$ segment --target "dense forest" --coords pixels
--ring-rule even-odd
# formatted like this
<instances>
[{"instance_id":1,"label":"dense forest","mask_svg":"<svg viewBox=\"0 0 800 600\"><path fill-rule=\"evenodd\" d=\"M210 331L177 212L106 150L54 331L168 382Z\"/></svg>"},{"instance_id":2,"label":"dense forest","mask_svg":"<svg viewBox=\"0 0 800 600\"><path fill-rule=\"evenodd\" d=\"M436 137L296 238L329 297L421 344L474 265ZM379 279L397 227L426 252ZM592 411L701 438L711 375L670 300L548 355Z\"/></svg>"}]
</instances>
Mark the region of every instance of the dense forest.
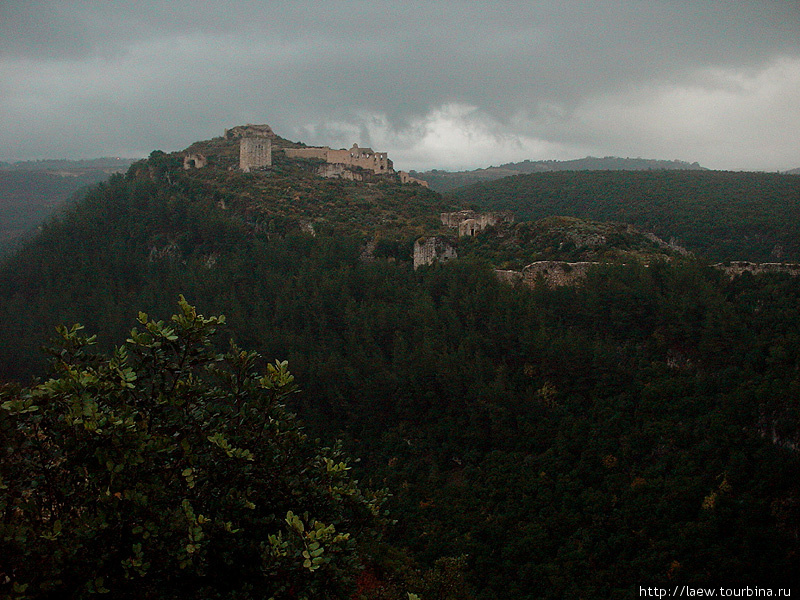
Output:
<instances>
[{"instance_id":1,"label":"dense forest","mask_svg":"<svg viewBox=\"0 0 800 600\"><path fill-rule=\"evenodd\" d=\"M596 170L633 171L666 170L706 170L698 164L676 160L670 161L638 158L605 157L601 158L589 156L581 159L559 161L555 160L523 161L467 171L453 172L435 169L423 172L412 171L411 174L428 182L431 188L442 193L479 182L491 181L520 174L561 171Z\"/></svg>"},{"instance_id":2,"label":"dense forest","mask_svg":"<svg viewBox=\"0 0 800 600\"><path fill-rule=\"evenodd\" d=\"M800 178L786 174L703 171L657 171L635 172L611 171L568 171L514 176L453 191L449 197L456 201L474 204L484 210L513 210L519 220L538 219L553 215L560 215L632 224L654 233L665 240L676 238L678 243L712 261L741 260L764 261L800 261Z\"/></svg>"},{"instance_id":3,"label":"dense forest","mask_svg":"<svg viewBox=\"0 0 800 600\"><path fill-rule=\"evenodd\" d=\"M798 207L798 185L777 176L716 173L558 173L514 178L444 198L426 190L389 181L359 182L325 181L303 173L303 166L277 162L272 171L246 174L224 170L183 171L175 156L157 153L92 191L0 266L0 373L25 385L46 373L42 347L60 324L82 323L107 352L127 338L137 311L167 317L181 293L204 314L225 314L219 351L232 339L269 360L286 360L302 392L286 399L310 437L329 447L339 438L361 485L391 493L385 504L394 522L381 525L385 542L365 553L355 598L422 598L634 598L640 585L793 585L800 566L800 487L794 474L800 465L800 280L779 273L730 279L704 259L763 258L780 242L787 257L800 251L790 236ZM629 259L597 265L582 284L566 287L508 285L496 279L493 258L503 245L464 240L460 260L413 270L410 248L416 235L440 231L437 213L469 204L514 210L519 220L565 215L635 224L684 241L697 255L644 262ZM555 246L545 225L586 226L562 219L515 229L534 253ZM625 248L644 242L609 224L603 231Z\"/></svg>"},{"instance_id":4,"label":"dense forest","mask_svg":"<svg viewBox=\"0 0 800 600\"><path fill-rule=\"evenodd\" d=\"M74 194L87 184L74 179L40 172L22 172L0 171L0 254L7 253L11 247L48 218Z\"/></svg>"},{"instance_id":5,"label":"dense forest","mask_svg":"<svg viewBox=\"0 0 800 600\"><path fill-rule=\"evenodd\" d=\"M126 170L133 161L129 159L95 159L83 161L51 160L44 161L26 161L14 163L0 163L0 255L9 252L24 236L33 234L33 230L67 202L74 195L94 184L107 180L112 173Z\"/></svg>"}]
</instances>

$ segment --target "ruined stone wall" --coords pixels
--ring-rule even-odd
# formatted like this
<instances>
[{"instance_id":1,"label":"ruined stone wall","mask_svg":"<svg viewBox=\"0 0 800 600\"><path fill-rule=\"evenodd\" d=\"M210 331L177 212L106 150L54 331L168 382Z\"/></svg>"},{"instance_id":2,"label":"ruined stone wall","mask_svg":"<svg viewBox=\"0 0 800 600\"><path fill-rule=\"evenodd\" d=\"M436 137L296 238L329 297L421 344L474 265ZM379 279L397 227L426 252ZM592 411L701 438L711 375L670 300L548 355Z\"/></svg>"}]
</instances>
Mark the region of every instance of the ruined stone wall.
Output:
<instances>
[{"instance_id":1,"label":"ruined stone wall","mask_svg":"<svg viewBox=\"0 0 800 600\"><path fill-rule=\"evenodd\" d=\"M461 222L468 219L476 219L480 214L475 211L471 210L462 210L462 211L443 213L440 214L440 218L443 225L452 228L458 228Z\"/></svg>"},{"instance_id":2,"label":"ruined stone wall","mask_svg":"<svg viewBox=\"0 0 800 600\"><path fill-rule=\"evenodd\" d=\"M459 236L470 236L475 235L488 227L497 225L503 222L510 223L514 223L514 218L513 214L507 211L480 213L470 210L456 211L458 212L441 213L440 218L443 225L453 228L458 228L459 232Z\"/></svg>"},{"instance_id":3,"label":"ruined stone wall","mask_svg":"<svg viewBox=\"0 0 800 600\"><path fill-rule=\"evenodd\" d=\"M531 287L541 280L551 287L567 285L574 285L585 279L590 268L603 263L590 262L538 261L524 267L522 271L500 270L494 272L500 280L509 283L520 281ZM793 276L800 276L800 264L794 263L755 263L743 261L735 261L728 263L719 263L712 266L724 272L733 279L745 273L751 273L755 275L767 273L787 273Z\"/></svg>"},{"instance_id":4,"label":"ruined stone wall","mask_svg":"<svg viewBox=\"0 0 800 600\"><path fill-rule=\"evenodd\" d=\"M593 262L576 262L572 263L560 261L537 261L523 268L522 273L522 281L527 285L532 287L536 285L537 281L543 280L547 285L552 287L568 285L574 285L585 278L589 269L601 263Z\"/></svg>"},{"instance_id":5,"label":"ruined stone wall","mask_svg":"<svg viewBox=\"0 0 800 600\"><path fill-rule=\"evenodd\" d=\"M197 153L193 154L188 154L184 156L183 161L183 170L189 170L193 168L199 169L207 166L208 161L204 155Z\"/></svg>"},{"instance_id":6,"label":"ruined stone wall","mask_svg":"<svg viewBox=\"0 0 800 600\"><path fill-rule=\"evenodd\" d=\"M423 187L428 188L429 186L428 182L411 176L410 174L404 171L399 171L398 173L400 180L401 184L415 184L420 185Z\"/></svg>"},{"instance_id":7,"label":"ruined stone wall","mask_svg":"<svg viewBox=\"0 0 800 600\"><path fill-rule=\"evenodd\" d=\"M284 149L285 155L289 158L318 159L327 160L327 156L330 149L329 147L314 147L310 148L288 148Z\"/></svg>"},{"instance_id":8,"label":"ruined stone wall","mask_svg":"<svg viewBox=\"0 0 800 600\"><path fill-rule=\"evenodd\" d=\"M285 155L290 158L314 158L324 160L330 164L344 165L348 167L358 167L378 174L393 173L393 165L386 152L375 152L369 148L360 148L355 143L349 151L344 149L334 150L328 147L318 147L294 149L284 149Z\"/></svg>"},{"instance_id":9,"label":"ruined stone wall","mask_svg":"<svg viewBox=\"0 0 800 600\"><path fill-rule=\"evenodd\" d=\"M450 242L445 238L433 236L428 238L421 238L416 241L414 247L414 269L424 265L429 265L435 262L445 262L452 259L457 258L457 252Z\"/></svg>"},{"instance_id":10,"label":"ruined stone wall","mask_svg":"<svg viewBox=\"0 0 800 600\"><path fill-rule=\"evenodd\" d=\"M719 263L712 266L726 273L729 277L733 278L747 272L754 274L773 273L788 273L794 276L800 275L800 264L792 263L755 263L743 261L733 261L729 263Z\"/></svg>"},{"instance_id":11,"label":"ruined stone wall","mask_svg":"<svg viewBox=\"0 0 800 600\"><path fill-rule=\"evenodd\" d=\"M466 236L473 236L480 232L483 228L479 220L477 219L471 218L463 221L458 225L459 237Z\"/></svg>"},{"instance_id":12,"label":"ruined stone wall","mask_svg":"<svg viewBox=\"0 0 800 600\"><path fill-rule=\"evenodd\" d=\"M327 178L337 177L342 179L358 181L363 180L362 173L351 171L347 165L335 163L327 163L319 166L315 173L321 176Z\"/></svg>"},{"instance_id":13,"label":"ruined stone wall","mask_svg":"<svg viewBox=\"0 0 800 600\"><path fill-rule=\"evenodd\" d=\"M271 139L267 137L242 137L240 140L240 169L246 173L254 169L272 166L271 143Z\"/></svg>"},{"instance_id":14,"label":"ruined stone wall","mask_svg":"<svg viewBox=\"0 0 800 600\"><path fill-rule=\"evenodd\" d=\"M361 148L355 143L352 148L348 150L329 150L327 154L327 162L332 163L343 164L358 167L372 171L376 173L393 173L393 168L386 152L375 152L369 148Z\"/></svg>"},{"instance_id":15,"label":"ruined stone wall","mask_svg":"<svg viewBox=\"0 0 800 600\"><path fill-rule=\"evenodd\" d=\"M501 223L514 223L514 217L512 213L508 211L500 211L498 212L490 212L481 214L479 221L482 228L499 225Z\"/></svg>"}]
</instances>

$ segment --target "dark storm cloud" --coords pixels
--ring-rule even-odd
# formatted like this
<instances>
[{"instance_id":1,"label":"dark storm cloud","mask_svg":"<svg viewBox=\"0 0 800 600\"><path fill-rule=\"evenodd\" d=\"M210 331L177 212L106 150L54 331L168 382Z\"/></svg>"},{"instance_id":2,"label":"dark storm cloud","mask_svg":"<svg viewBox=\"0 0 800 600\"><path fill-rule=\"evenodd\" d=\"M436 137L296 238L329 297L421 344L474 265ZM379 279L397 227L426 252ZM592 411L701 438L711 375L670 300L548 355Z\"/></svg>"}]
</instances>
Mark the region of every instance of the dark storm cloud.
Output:
<instances>
[{"instance_id":1,"label":"dark storm cloud","mask_svg":"<svg viewBox=\"0 0 800 600\"><path fill-rule=\"evenodd\" d=\"M736 114L760 93L753 85L778 85L764 74L783 67L789 88L772 90L775 95L794 93L794 77L800 61L800 10L795 2L389 2L373 1L196 3L179 1L130 3L41 1L0 3L0 116L3 122L1 159L53 154L58 149L72 155L179 148L239 122L268 122L281 134L317 143L345 144L356 134L366 143L384 142L393 153L413 161L415 152L436 163L436 149L454 141L530 158L525 152L651 154L657 150L678 158L680 150L706 152L715 132L671 140L672 118L663 105L665 98L685 99L687 112L706 111L705 102L722 102ZM751 119L783 118L790 128L800 126L796 108L784 107L788 114L767 116L754 105ZM484 153L462 153L460 162L481 164ZM728 143L744 145L752 130L745 128ZM774 168L788 168L800 159L787 157ZM58 147L48 143L55 131L65 139ZM441 166L456 166L452 159L442 156ZM747 161L743 150L730 160ZM702 162L703 156L679 156Z\"/></svg>"}]
</instances>

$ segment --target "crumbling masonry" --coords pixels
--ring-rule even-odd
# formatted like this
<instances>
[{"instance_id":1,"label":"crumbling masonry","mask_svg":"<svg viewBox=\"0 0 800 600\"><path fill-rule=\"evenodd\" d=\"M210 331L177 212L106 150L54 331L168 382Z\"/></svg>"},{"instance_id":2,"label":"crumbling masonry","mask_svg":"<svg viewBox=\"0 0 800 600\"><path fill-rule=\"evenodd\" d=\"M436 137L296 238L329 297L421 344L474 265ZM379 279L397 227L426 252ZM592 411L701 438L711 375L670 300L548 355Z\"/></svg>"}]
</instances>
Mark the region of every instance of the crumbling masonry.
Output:
<instances>
[{"instance_id":1,"label":"crumbling masonry","mask_svg":"<svg viewBox=\"0 0 800 600\"><path fill-rule=\"evenodd\" d=\"M269 125L263 124L249 124L238 126L225 130L225 138L231 140L240 139L240 155L239 168L244 172L272 166L272 141L276 136Z\"/></svg>"},{"instance_id":2,"label":"crumbling masonry","mask_svg":"<svg viewBox=\"0 0 800 600\"><path fill-rule=\"evenodd\" d=\"M317 147L293 149L288 148L283 150L288 158L314 158L323 160L330 164L344 165L352 167L359 167L377 174L387 174L394 173L392 161L388 159L388 154L384 152L376 152L369 148L360 148L356 143L348 150L334 150L328 147Z\"/></svg>"},{"instance_id":3,"label":"crumbling masonry","mask_svg":"<svg viewBox=\"0 0 800 600\"><path fill-rule=\"evenodd\" d=\"M205 156L199 153L185 155L183 159L183 170L199 169L207 166L207 160Z\"/></svg>"},{"instance_id":4,"label":"crumbling masonry","mask_svg":"<svg viewBox=\"0 0 800 600\"><path fill-rule=\"evenodd\" d=\"M440 218L443 225L452 228L457 228L459 232L459 237L464 236L473 236L488 227L495 226L501 223L514 223L514 217L512 213L508 211L480 213L470 210L456 211L458 212L441 213Z\"/></svg>"},{"instance_id":5,"label":"crumbling masonry","mask_svg":"<svg viewBox=\"0 0 800 600\"><path fill-rule=\"evenodd\" d=\"M413 264L415 271L419 266L430 265L436 262L446 262L449 260L457 258L457 253L454 247L446 238L434 236L433 237L421 238L416 241L414 247Z\"/></svg>"},{"instance_id":6,"label":"crumbling masonry","mask_svg":"<svg viewBox=\"0 0 800 600\"><path fill-rule=\"evenodd\" d=\"M249 172L254 169L269 167L272 165L272 154L271 139L266 137L242 137L240 141L240 169L244 172Z\"/></svg>"},{"instance_id":7,"label":"crumbling masonry","mask_svg":"<svg viewBox=\"0 0 800 600\"><path fill-rule=\"evenodd\" d=\"M361 177L351 169L355 167L377 174L391 175L395 173L392 162L386 152L376 152L370 148L362 148L355 144L348 150L343 149L335 150L328 147L288 148L283 151L288 158L315 159L323 160L326 164L317 169L318 174L324 177L337 177L360 180ZM417 184L427 188L429 183L411 176L406 172L400 170L397 174L402 184Z\"/></svg>"}]
</instances>

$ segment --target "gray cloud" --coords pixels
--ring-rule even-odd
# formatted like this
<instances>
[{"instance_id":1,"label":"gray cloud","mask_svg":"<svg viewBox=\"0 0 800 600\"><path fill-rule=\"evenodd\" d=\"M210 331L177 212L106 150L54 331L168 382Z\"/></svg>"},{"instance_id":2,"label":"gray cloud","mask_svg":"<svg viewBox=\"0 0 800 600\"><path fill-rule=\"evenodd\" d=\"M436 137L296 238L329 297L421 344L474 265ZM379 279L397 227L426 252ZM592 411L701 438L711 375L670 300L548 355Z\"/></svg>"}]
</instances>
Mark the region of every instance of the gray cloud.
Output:
<instances>
[{"instance_id":1,"label":"gray cloud","mask_svg":"<svg viewBox=\"0 0 800 600\"><path fill-rule=\"evenodd\" d=\"M178 149L196 140L221 134L223 128L242 122L268 122L285 137L326 144L381 143L408 168L484 166L495 159L566 158L586 153L636 155L693 160L719 168L788 168L800 165L794 141L800 128L800 10L795 1L685 2L681 1L597 2L396 2L372 1L195 3L186 1L126 3L32 0L0 4L0 159L145 153L155 148ZM462 146L447 153L446 139Z\"/></svg>"}]
</instances>

